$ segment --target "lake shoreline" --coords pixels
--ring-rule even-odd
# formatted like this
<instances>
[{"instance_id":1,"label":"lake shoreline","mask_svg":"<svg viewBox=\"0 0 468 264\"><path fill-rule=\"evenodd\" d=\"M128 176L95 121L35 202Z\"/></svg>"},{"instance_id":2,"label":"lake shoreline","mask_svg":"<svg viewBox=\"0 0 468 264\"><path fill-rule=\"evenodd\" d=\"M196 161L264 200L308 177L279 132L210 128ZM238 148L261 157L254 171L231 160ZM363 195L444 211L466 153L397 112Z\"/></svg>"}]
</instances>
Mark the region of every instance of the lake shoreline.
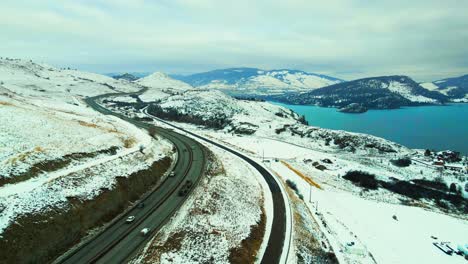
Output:
<instances>
[{"instance_id":1,"label":"lake shoreline","mask_svg":"<svg viewBox=\"0 0 468 264\"><path fill-rule=\"evenodd\" d=\"M367 110L366 112L373 111L387 111L404 109L408 108L425 107L432 106L443 107L455 105L468 105L468 102L448 102L450 103L436 104L426 104L407 106L402 106L397 108L377 109L372 108L368 109ZM331 109L336 109L337 112L341 109L339 107L331 106L323 106L311 104L312 105L291 104L273 100L264 100L267 102L278 105L282 105L301 106L308 106L324 108ZM346 112L342 112L342 113L353 114L362 114L360 113Z\"/></svg>"},{"instance_id":2,"label":"lake shoreline","mask_svg":"<svg viewBox=\"0 0 468 264\"><path fill-rule=\"evenodd\" d=\"M384 138L410 148L419 149L451 150L458 151L466 155L468 154L468 119L468 103L452 103L441 105L407 106L396 109L371 109L366 112L358 114L354 114L339 112L338 108L309 105L293 105L272 101L267 101L269 103L282 106L292 110L300 115L304 115L306 119L311 126L317 126L323 128L368 134Z\"/></svg>"}]
</instances>

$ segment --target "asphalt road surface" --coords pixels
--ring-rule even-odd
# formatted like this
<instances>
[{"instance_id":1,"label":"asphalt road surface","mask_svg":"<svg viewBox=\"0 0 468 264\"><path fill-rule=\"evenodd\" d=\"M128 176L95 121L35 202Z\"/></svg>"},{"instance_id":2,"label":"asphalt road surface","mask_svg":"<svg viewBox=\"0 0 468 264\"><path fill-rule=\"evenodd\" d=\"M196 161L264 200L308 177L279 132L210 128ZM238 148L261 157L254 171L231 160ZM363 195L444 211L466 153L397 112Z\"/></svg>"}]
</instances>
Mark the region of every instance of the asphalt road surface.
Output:
<instances>
[{"instance_id":1,"label":"asphalt road surface","mask_svg":"<svg viewBox=\"0 0 468 264\"><path fill-rule=\"evenodd\" d=\"M144 203L144 207L140 208L136 206L130 210L123 216L108 227L91 240L58 260L58 263L122 263L128 261L132 257L134 253L148 242L149 238L159 230L181 206L189 194L181 196L179 192L188 181L192 182L192 186L190 190L197 184L204 171L206 159L206 155L202 146L196 141L188 137L163 128L155 127L147 123L139 122L121 115L112 112L107 109L102 107L95 102L98 99L117 94L107 94L96 97L86 99L86 102L94 109L104 114L108 114L117 116L139 127L144 128L154 127L156 133L172 142L176 147L178 154L178 160L174 167L175 177L169 177L155 190L147 196L139 203ZM131 223L125 223L127 216L135 216L135 220ZM145 228L149 228L151 232L146 235L142 235L141 230Z\"/></svg>"}]
</instances>

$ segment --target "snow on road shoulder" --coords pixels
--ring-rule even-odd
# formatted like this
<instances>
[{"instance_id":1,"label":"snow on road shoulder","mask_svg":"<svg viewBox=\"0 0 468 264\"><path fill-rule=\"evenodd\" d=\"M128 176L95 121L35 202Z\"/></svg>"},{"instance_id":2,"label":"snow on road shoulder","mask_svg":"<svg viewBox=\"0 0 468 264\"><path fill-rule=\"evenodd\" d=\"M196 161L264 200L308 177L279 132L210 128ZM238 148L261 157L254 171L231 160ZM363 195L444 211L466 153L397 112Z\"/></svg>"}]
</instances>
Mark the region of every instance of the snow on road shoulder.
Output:
<instances>
[{"instance_id":1,"label":"snow on road shoulder","mask_svg":"<svg viewBox=\"0 0 468 264\"><path fill-rule=\"evenodd\" d=\"M217 161L211 161L209 165L209 175L205 176L197 187L179 211L171 220L154 238L135 262L144 263L152 263L156 262L165 263L204 263L208 262L217 263L227 263L231 262L244 263L248 259L235 259L247 257L251 253L256 253L262 241L253 240L249 239L254 231L255 235L263 235L266 216L264 210L265 196L257 177L257 172L240 159L222 150L211 148L216 157Z\"/></svg>"}]
</instances>

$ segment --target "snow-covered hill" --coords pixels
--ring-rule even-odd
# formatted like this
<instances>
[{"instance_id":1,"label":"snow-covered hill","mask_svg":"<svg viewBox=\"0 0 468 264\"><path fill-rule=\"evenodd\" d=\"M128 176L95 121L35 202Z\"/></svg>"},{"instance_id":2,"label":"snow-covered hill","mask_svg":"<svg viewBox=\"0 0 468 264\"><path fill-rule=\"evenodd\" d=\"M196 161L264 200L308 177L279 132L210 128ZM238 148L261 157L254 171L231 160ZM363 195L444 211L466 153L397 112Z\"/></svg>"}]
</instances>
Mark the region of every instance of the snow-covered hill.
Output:
<instances>
[{"instance_id":1,"label":"snow-covered hill","mask_svg":"<svg viewBox=\"0 0 468 264\"><path fill-rule=\"evenodd\" d=\"M144 94L140 95L140 99L144 102L148 102L157 100L161 99L165 97L169 94L175 94L189 90L193 90L193 87L186 83L178 80L173 79L166 74L160 72L157 72L145 77L137 80L136 83L143 86L148 87Z\"/></svg>"},{"instance_id":2,"label":"snow-covered hill","mask_svg":"<svg viewBox=\"0 0 468 264\"><path fill-rule=\"evenodd\" d=\"M134 92L140 89L140 85L122 80L118 80L102 75L74 70L59 69L46 65L24 60L14 59L0 58L0 83L4 88L22 96L28 96L36 98L42 98L51 99L63 102L74 102L74 97L82 97L93 96L106 93L125 92Z\"/></svg>"},{"instance_id":3,"label":"snow-covered hill","mask_svg":"<svg viewBox=\"0 0 468 264\"><path fill-rule=\"evenodd\" d=\"M170 89L156 87L167 87L166 83L174 83L166 77L159 83L155 80L152 85L151 94L144 94L139 97L146 96L144 101L149 102L148 112L164 119L198 125L207 128L219 130L229 134L270 136L275 135L282 138L286 138L290 136L299 136L322 144L326 146L330 146L348 151L356 151L369 149L375 149L382 152L396 152L404 147L374 136L318 128L305 125L302 117L287 108L265 102L243 99L236 99L218 90L208 89L196 89L184 90L185 86ZM102 101L106 107L128 114L132 112L137 116L145 116L140 113L141 103L135 103L135 109L131 110L128 105L134 98L120 97Z\"/></svg>"},{"instance_id":4,"label":"snow-covered hill","mask_svg":"<svg viewBox=\"0 0 468 264\"><path fill-rule=\"evenodd\" d=\"M382 76L362 79L336 84L304 93L285 94L273 97L273 99L289 103L298 104L316 104L322 106L344 108L352 104L358 104L364 108L373 109L388 109L414 105L427 104L438 104L447 100L446 96L440 94L436 92L426 90L407 76Z\"/></svg>"},{"instance_id":5,"label":"snow-covered hill","mask_svg":"<svg viewBox=\"0 0 468 264\"><path fill-rule=\"evenodd\" d=\"M108 93L137 91L142 88L137 84L117 80L101 75L73 70L61 70L45 65L22 60L0 59L0 66L0 242L3 235L8 235L14 221L28 221L28 216L65 212L71 208L71 200L89 201L106 192L115 189L118 184L117 177L129 177L135 173L149 168L155 163L172 153L172 145L167 141L153 139L144 131L113 116L103 115L86 106L83 101L85 97Z\"/></svg>"},{"instance_id":6,"label":"snow-covered hill","mask_svg":"<svg viewBox=\"0 0 468 264\"><path fill-rule=\"evenodd\" d=\"M421 83L420 85L428 90L438 92L449 97L452 101L457 102L468 102L468 74L463 76L450 78L439 80L432 82Z\"/></svg>"},{"instance_id":7,"label":"snow-covered hill","mask_svg":"<svg viewBox=\"0 0 468 264\"><path fill-rule=\"evenodd\" d=\"M342 80L333 77L296 70L264 70L253 68L233 68L229 69L224 69L184 76L182 75L175 75L172 77L188 83L195 87L203 89L218 89L231 95L240 96L281 94L281 93L297 91L306 91L342 82Z\"/></svg>"}]
</instances>

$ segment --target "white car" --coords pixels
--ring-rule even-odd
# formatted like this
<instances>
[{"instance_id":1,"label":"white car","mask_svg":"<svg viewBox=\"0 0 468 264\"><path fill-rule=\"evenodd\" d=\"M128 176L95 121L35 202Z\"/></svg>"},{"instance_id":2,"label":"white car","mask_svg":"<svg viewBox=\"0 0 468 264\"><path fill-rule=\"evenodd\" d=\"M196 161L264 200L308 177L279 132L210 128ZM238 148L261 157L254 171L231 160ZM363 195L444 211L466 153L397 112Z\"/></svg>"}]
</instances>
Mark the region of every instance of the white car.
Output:
<instances>
[{"instance_id":1,"label":"white car","mask_svg":"<svg viewBox=\"0 0 468 264\"><path fill-rule=\"evenodd\" d=\"M175 172L173 171L172 170L169 174L169 177L174 177L175 176Z\"/></svg>"},{"instance_id":2,"label":"white car","mask_svg":"<svg viewBox=\"0 0 468 264\"><path fill-rule=\"evenodd\" d=\"M145 236L149 233L150 229L149 228L145 228L140 231L141 235Z\"/></svg>"},{"instance_id":3,"label":"white car","mask_svg":"<svg viewBox=\"0 0 468 264\"><path fill-rule=\"evenodd\" d=\"M130 216L126 219L126 223L130 223L134 221L135 220L135 216Z\"/></svg>"}]
</instances>

